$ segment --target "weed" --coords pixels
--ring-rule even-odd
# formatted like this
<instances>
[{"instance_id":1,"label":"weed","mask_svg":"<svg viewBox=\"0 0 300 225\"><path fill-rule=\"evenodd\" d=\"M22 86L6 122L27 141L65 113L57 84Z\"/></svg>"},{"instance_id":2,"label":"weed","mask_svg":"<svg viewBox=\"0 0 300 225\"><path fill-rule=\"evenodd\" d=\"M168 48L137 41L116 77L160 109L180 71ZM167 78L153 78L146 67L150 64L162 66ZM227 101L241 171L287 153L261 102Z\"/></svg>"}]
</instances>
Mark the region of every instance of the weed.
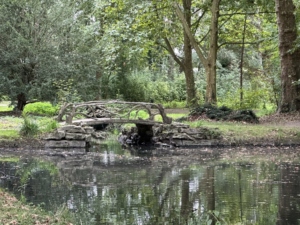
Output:
<instances>
[{"instance_id":1,"label":"weed","mask_svg":"<svg viewBox=\"0 0 300 225\"><path fill-rule=\"evenodd\" d=\"M41 118L37 118L39 128L41 132L50 132L54 130L59 127L59 123L55 120L51 118L45 117L39 117Z\"/></svg>"},{"instance_id":2,"label":"weed","mask_svg":"<svg viewBox=\"0 0 300 225\"><path fill-rule=\"evenodd\" d=\"M32 121L29 117L25 115L26 116L23 116L24 121L23 122L22 126L20 130L20 134L23 136L34 136L38 134L39 130L39 128L36 122Z\"/></svg>"},{"instance_id":3,"label":"weed","mask_svg":"<svg viewBox=\"0 0 300 225\"><path fill-rule=\"evenodd\" d=\"M72 214L64 207L62 207L55 212L57 213L48 213L40 207L35 207L31 205L23 205L21 201L18 200L13 196L7 193L0 189L0 199L1 211L0 218L1 224L58 224L56 225L63 224L70 224L74 222L72 218Z\"/></svg>"}]
</instances>

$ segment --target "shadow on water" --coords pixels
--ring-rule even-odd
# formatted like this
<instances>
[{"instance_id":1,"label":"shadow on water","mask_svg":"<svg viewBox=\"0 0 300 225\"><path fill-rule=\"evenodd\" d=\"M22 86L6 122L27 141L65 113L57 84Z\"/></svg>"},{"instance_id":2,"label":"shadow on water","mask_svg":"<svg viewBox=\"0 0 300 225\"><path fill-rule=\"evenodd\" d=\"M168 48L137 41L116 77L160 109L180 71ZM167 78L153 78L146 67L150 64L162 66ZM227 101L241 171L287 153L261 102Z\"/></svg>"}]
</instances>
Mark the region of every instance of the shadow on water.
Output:
<instances>
[{"instance_id":1,"label":"shadow on water","mask_svg":"<svg viewBox=\"0 0 300 225\"><path fill-rule=\"evenodd\" d=\"M258 149L172 149L168 148L154 149L124 149L117 145L106 144L92 147L88 152L76 153L74 149L56 154L45 154L41 157L22 157L17 161L12 162L0 161L0 187L7 189L35 204L41 204L46 210L54 210L58 207L65 205L73 212L79 224L192 224L259 224L263 225L274 224L300 224L300 158L297 149L291 151Z\"/></svg>"}]
</instances>

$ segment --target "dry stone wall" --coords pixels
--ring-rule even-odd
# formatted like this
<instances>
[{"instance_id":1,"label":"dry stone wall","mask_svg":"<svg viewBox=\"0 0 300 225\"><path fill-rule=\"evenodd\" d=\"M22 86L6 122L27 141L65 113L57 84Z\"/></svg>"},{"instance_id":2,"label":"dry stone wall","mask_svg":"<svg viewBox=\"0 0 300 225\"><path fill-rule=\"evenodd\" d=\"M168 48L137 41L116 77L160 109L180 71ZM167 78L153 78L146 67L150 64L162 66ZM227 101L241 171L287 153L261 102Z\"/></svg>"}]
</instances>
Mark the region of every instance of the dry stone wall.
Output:
<instances>
[{"instance_id":1,"label":"dry stone wall","mask_svg":"<svg viewBox=\"0 0 300 225\"><path fill-rule=\"evenodd\" d=\"M100 136L102 135L100 133L95 131L93 127L87 126L81 127L83 126L70 125L66 125L57 129L53 132L49 134L44 138L46 141L45 147L54 148L85 148L91 141L93 137L98 138L105 138L105 135Z\"/></svg>"}]
</instances>

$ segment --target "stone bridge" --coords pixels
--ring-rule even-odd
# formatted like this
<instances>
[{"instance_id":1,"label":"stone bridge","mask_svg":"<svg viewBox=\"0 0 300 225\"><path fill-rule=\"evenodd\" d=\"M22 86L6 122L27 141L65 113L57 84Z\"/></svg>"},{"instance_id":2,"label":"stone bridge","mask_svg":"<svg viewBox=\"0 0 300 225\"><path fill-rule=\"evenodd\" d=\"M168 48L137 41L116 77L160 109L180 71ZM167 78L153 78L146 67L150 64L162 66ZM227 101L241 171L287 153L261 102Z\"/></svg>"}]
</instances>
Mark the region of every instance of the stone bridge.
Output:
<instances>
[{"instance_id":1,"label":"stone bridge","mask_svg":"<svg viewBox=\"0 0 300 225\"><path fill-rule=\"evenodd\" d=\"M168 124L172 124L172 119L167 116L162 105L158 104L141 102L132 102L118 101L112 100L114 101L93 101L75 104L75 103L66 104L62 106L59 112L57 119L60 123L61 122L65 121L66 124L83 125L87 125L92 126L101 124L120 123L130 123L148 125L153 125L161 123ZM157 115L161 116L162 122L159 122L154 120ZM142 112L143 118L138 115Z\"/></svg>"},{"instance_id":2,"label":"stone bridge","mask_svg":"<svg viewBox=\"0 0 300 225\"><path fill-rule=\"evenodd\" d=\"M137 125L129 131L122 132L118 139L122 143L134 142L138 144L153 143L166 143L175 146L185 146L202 145L203 140L209 140L219 138L220 136L219 132L202 127L198 128L190 128L188 125L179 123L172 123L172 119L167 116L162 105L158 104L141 102L113 101L94 101L75 104L71 103L63 105L60 110L57 119L63 125L44 138L47 140L46 147L56 148L77 147L85 147L95 139L103 139L106 132L99 131L99 127L104 128L106 125L114 123L124 124L128 123ZM159 120L157 116L161 118Z\"/></svg>"},{"instance_id":3,"label":"stone bridge","mask_svg":"<svg viewBox=\"0 0 300 225\"><path fill-rule=\"evenodd\" d=\"M165 124L172 124L172 119L167 116L162 105L158 104L141 102L133 102L117 101L95 101L73 104L75 103L66 104L61 107L57 119L63 126L58 129L55 134L48 136L48 140L52 140L51 145L56 146L64 145L71 146L79 144L73 140L84 140L89 142L91 136L95 138L102 138L98 131L104 129L109 124L135 124L135 126L129 133L124 129L122 133L123 137L121 142L125 142L125 137L131 139L133 136L138 137L138 143L151 143L154 134L153 127ZM91 134L85 131L87 127L92 127L96 130ZM59 142L55 140L61 140Z\"/></svg>"}]
</instances>

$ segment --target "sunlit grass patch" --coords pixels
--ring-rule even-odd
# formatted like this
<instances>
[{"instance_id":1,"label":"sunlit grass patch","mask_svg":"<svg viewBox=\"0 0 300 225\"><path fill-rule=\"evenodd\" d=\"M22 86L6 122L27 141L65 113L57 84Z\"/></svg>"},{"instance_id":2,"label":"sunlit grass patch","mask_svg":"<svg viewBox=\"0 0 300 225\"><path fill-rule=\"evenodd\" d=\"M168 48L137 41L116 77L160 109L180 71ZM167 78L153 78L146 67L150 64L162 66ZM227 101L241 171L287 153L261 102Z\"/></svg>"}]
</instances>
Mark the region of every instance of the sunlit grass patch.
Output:
<instances>
[{"instance_id":1,"label":"sunlit grass patch","mask_svg":"<svg viewBox=\"0 0 300 225\"><path fill-rule=\"evenodd\" d=\"M22 118L16 117L11 117L7 116L5 117L1 117L0 122L0 139L11 139L18 138L19 136L19 130L22 124Z\"/></svg>"},{"instance_id":2,"label":"sunlit grass patch","mask_svg":"<svg viewBox=\"0 0 300 225\"><path fill-rule=\"evenodd\" d=\"M0 129L19 129L22 124L23 119L19 117L4 116L6 117L1 117L0 120Z\"/></svg>"},{"instance_id":3,"label":"sunlit grass patch","mask_svg":"<svg viewBox=\"0 0 300 225\"><path fill-rule=\"evenodd\" d=\"M11 139L18 138L19 136L19 131L17 130L8 130L0 129L0 139Z\"/></svg>"},{"instance_id":4,"label":"sunlit grass patch","mask_svg":"<svg viewBox=\"0 0 300 225\"><path fill-rule=\"evenodd\" d=\"M139 110L137 111L133 111L130 113L130 117L128 118L133 119L137 119L139 118L144 119L148 119L149 117L148 111L147 113L145 110Z\"/></svg>"},{"instance_id":5,"label":"sunlit grass patch","mask_svg":"<svg viewBox=\"0 0 300 225\"><path fill-rule=\"evenodd\" d=\"M171 113L168 113L167 116L170 117L174 120L180 118L188 116L186 115L188 114L180 113L173 113L175 114ZM155 121L162 122L162 116L160 115L156 115L155 117Z\"/></svg>"},{"instance_id":6,"label":"sunlit grass patch","mask_svg":"<svg viewBox=\"0 0 300 225\"><path fill-rule=\"evenodd\" d=\"M187 105L186 101L170 101L172 102L167 102L163 103L164 108L183 108L187 107Z\"/></svg>"},{"instance_id":7,"label":"sunlit grass patch","mask_svg":"<svg viewBox=\"0 0 300 225\"><path fill-rule=\"evenodd\" d=\"M0 103L0 112L7 111L12 111L13 110L13 106L9 106L10 104L10 102L8 101L3 101L1 102Z\"/></svg>"}]
</instances>

